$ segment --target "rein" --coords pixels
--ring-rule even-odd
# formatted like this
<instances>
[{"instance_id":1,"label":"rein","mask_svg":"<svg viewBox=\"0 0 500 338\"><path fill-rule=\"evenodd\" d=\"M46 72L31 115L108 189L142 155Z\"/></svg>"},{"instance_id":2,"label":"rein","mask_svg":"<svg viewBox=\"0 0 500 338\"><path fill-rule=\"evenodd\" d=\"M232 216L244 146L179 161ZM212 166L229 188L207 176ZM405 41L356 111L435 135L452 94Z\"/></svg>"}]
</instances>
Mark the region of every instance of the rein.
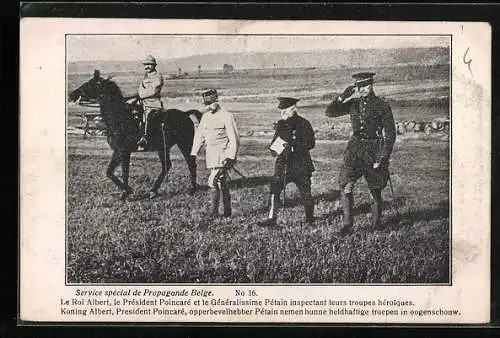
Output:
<instances>
[{"instance_id":1,"label":"rein","mask_svg":"<svg viewBox=\"0 0 500 338\"><path fill-rule=\"evenodd\" d=\"M92 108L100 108L100 106L98 102L94 101L80 101L77 103L81 106Z\"/></svg>"}]
</instances>

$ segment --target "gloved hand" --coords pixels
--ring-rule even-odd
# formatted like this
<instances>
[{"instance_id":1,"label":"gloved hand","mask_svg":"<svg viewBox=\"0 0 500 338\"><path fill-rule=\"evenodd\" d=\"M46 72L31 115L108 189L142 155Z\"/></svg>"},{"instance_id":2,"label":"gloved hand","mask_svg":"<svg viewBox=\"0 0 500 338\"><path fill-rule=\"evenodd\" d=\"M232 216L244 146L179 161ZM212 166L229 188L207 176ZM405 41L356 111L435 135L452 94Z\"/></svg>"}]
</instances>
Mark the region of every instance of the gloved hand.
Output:
<instances>
[{"instance_id":1,"label":"gloved hand","mask_svg":"<svg viewBox=\"0 0 500 338\"><path fill-rule=\"evenodd\" d=\"M135 105L138 104L140 99L138 95L134 95L134 96L130 97L126 100L126 104L127 103L131 105Z\"/></svg>"},{"instance_id":2,"label":"gloved hand","mask_svg":"<svg viewBox=\"0 0 500 338\"><path fill-rule=\"evenodd\" d=\"M343 101L345 100L354 94L356 90L354 89L356 88L355 85L349 85L340 96L340 100Z\"/></svg>"},{"instance_id":3,"label":"gloved hand","mask_svg":"<svg viewBox=\"0 0 500 338\"><path fill-rule=\"evenodd\" d=\"M236 161L234 159L226 158L223 162L223 166L226 168L232 168L233 164L234 165Z\"/></svg>"},{"instance_id":4,"label":"gloved hand","mask_svg":"<svg viewBox=\"0 0 500 338\"><path fill-rule=\"evenodd\" d=\"M389 163L390 162L386 159L383 158L373 164L373 168L376 169L384 169L388 167Z\"/></svg>"}]
</instances>

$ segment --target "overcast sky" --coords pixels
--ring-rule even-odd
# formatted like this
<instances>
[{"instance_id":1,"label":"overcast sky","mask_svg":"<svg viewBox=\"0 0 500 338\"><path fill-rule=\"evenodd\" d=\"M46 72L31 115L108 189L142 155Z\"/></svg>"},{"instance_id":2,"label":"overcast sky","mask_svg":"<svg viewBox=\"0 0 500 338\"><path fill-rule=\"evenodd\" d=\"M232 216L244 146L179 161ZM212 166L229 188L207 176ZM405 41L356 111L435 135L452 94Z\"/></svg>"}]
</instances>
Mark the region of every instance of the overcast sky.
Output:
<instances>
[{"instance_id":1,"label":"overcast sky","mask_svg":"<svg viewBox=\"0 0 500 338\"><path fill-rule=\"evenodd\" d=\"M450 40L448 36L244 36L240 35L234 36L199 36L190 36L114 35L67 35L67 56L69 62L80 61L111 60L136 60L144 58L149 53L160 59L172 59L194 55L220 53L245 52L287 52L313 50L320 50L366 48L428 47L440 46L447 47Z\"/></svg>"}]
</instances>

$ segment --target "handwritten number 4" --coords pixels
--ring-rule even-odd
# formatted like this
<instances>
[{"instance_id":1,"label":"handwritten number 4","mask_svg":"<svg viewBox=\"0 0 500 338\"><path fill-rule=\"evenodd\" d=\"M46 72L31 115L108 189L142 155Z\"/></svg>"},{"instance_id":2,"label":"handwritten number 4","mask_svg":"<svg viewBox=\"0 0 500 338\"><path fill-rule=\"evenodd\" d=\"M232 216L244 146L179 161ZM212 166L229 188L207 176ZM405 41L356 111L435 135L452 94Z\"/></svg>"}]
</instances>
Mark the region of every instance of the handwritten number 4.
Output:
<instances>
[{"instance_id":1,"label":"handwritten number 4","mask_svg":"<svg viewBox=\"0 0 500 338\"><path fill-rule=\"evenodd\" d=\"M470 47L468 47L465 52L463 56L463 60L464 64L466 64L467 65L469 70L472 76L471 64L472 60L473 59L466 59L467 56L469 51Z\"/></svg>"}]
</instances>

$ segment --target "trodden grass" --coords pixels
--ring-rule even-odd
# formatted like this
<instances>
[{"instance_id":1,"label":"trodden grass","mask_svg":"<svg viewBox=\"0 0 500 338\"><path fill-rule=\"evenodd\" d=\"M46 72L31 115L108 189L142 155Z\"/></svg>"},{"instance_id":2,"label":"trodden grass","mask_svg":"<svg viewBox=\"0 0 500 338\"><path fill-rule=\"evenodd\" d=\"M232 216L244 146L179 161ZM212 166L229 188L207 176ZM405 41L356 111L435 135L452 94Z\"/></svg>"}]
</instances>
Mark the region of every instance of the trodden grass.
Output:
<instances>
[{"instance_id":1,"label":"trodden grass","mask_svg":"<svg viewBox=\"0 0 500 338\"><path fill-rule=\"evenodd\" d=\"M84 140L80 137L70 137L68 145L67 248L67 279L69 283L365 283L449 283L449 142L439 140L397 140L391 164L394 196L390 193L389 185L384 191L384 231L370 230L369 194L364 181L360 180L355 192L355 233L340 237L341 213L337 204L339 195L336 179L345 142L319 142L312 153L316 171L313 176L312 192L315 199L317 220L312 227L303 222L304 215L296 187L292 184L287 186L286 208L280 210L278 228L261 228L256 223L267 215L268 179L273 169L273 159L266 150L267 143L242 138L241 155L237 167L247 178L231 173L233 218L218 219L206 229L199 229L197 223L209 204L208 190L203 188L193 196L188 195L189 180L186 164L177 149L172 150L173 166L158 198L150 200L144 195L161 168L155 153L134 154L131 162L130 183L135 192L130 201L118 202L118 190L104 175L111 153L103 138L96 137ZM198 184L204 185L208 176L203 157L198 158ZM399 209L400 218L396 217L395 207Z\"/></svg>"}]
</instances>

